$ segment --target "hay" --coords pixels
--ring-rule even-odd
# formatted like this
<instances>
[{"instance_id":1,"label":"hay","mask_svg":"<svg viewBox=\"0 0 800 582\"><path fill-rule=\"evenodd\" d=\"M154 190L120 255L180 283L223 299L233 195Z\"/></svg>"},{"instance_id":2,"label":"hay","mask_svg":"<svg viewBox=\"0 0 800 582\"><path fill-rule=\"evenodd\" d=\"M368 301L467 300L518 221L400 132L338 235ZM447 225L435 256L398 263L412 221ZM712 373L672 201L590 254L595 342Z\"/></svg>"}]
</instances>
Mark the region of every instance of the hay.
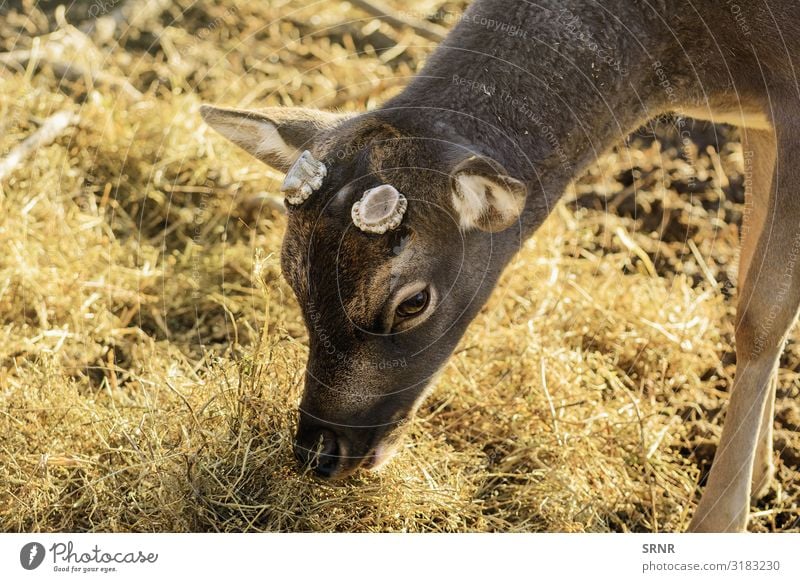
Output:
<instances>
[{"instance_id":1,"label":"hay","mask_svg":"<svg viewBox=\"0 0 800 582\"><path fill-rule=\"evenodd\" d=\"M732 326L737 228L741 215L742 161L738 143L704 125L694 133L694 165L680 156L675 132L662 123L655 139L644 132L596 163L508 269L496 293L465 336L396 460L385 471L327 485L297 471L290 445L306 350L306 337L296 304L279 273L278 254L285 219L268 204L252 205L257 196L276 191L280 177L210 134L196 113L202 101L248 106L294 104L355 110L374 106L397 92L434 46L412 29L381 23L346 3L284 3L126 1L96 21L86 20L87 2L74 3L67 12L9 11L0 19L0 50L29 52L24 60L0 68L0 159L31 135L55 112L74 109L79 120L0 182L0 531L674 531L684 529L698 495L697 482L713 456L733 371ZM780 486L754 519L754 530L798 530L798 344L791 342L782 363L776 438ZM423 0L406 18L459 13L462 1ZM450 26L452 20L432 16L430 26ZM51 63L71 63L74 75Z\"/></svg>"}]
</instances>

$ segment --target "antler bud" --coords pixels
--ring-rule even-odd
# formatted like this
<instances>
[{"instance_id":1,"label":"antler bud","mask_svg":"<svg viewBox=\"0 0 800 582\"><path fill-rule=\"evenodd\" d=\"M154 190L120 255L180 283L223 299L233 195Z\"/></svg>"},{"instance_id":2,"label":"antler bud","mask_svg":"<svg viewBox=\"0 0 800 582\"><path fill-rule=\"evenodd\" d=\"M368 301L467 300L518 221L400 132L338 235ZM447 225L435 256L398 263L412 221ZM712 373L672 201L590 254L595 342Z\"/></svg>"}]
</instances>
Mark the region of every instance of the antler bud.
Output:
<instances>
[{"instance_id":1,"label":"antler bud","mask_svg":"<svg viewBox=\"0 0 800 582\"><path fill-rule=\"evenodd\" d=\"M280 190L286 193L286 200L293 205L300 205L308 199L312 192L320 188L327 173L327 169L324 163L316 160L309 151L305 149L289 169Z\"/></svg>"},{"instance_id":2,"label":"antler bud","mask_svg":"<svg viewBox=\"0 0 800 582\"><path fill-rule=\"evenodd\" d=\"M385 184L365 191L361 199L353 204L351 214L355 226L365 232L376 234L382 234L399 226L407 208L407 199L391 185Z\"/></svg>"}]
</instances>

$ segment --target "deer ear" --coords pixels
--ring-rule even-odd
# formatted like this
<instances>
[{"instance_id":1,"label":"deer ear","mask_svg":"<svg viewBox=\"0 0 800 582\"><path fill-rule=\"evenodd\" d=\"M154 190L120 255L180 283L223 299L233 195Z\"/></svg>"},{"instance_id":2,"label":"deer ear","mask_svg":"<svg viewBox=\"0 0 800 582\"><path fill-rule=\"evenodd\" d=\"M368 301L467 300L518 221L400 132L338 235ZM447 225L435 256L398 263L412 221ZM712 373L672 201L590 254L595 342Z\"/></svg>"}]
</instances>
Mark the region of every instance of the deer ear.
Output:
<instances>
[{"instance_id":1,"label":"deer ear","mask_svg":"<svg viewBox=\"0 0 800 582\"><path fill-rule=\"evenodd\" d=\"M475 228L488 232L499 232L513 225L518 219L524 207L528 188L524 183L506 174L505 170L495 161L481 156L473 155L457 164L450 176L453 206L459 218L461 228L467 230Z\"/></svg>"},{"instance_id":2,"label":"deer ear","mask_svg":"<svg viewBox=\"0 0 800 582\"><path fill-rule=\"evenodd\" d=\"M241 110L202 105L200 111L201 115L210 126L222 135L261 161L281 171L286 172L303 150L307 149L316 135L337 125L348 115L310 109L290 107L282 108L278 107L255 110Z\"/></svg>"}]
</instances>

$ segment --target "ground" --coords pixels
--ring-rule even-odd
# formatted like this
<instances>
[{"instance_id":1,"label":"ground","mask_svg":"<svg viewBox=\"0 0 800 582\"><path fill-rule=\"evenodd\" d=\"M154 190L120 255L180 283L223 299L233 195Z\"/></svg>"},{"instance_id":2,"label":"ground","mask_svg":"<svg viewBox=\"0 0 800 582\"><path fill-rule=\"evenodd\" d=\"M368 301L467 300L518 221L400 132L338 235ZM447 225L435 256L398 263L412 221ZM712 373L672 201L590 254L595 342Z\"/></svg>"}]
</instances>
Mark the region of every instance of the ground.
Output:
<instances>
[{"instance_id":1,"label":"ground","mask_svg":"<svg viewBox=\"0 0 800 582\"><path fill-rule=\"evenodd\" d=\"M398 92L437 43L407 27L380 22L346 2L81 1L65 10L27 1L0 4L0 52L0 97L0 162L55 112L73 112L76 122L0 180L0 531L678 531L686 529L715 451L735 364L732 328L743 179L741 146L733 129L669 117L642 129L601 158L573 187L537 235L527 242L451 359L397 459L383 471L328 485L298 471L290 449L308 341L296 302L279 272L278 256L285 220L274 196L282 177L221 140L202 123L197 110L202 102L239 106L300 105L347 110L371 108ZM776 486L754 510L753 531L800 531L800 346L795 333L781 362L775 429ZM456 22L465 2L428 0L407 4L386 1L398 14L442 31Z\"/></svg>"}]
</instances>

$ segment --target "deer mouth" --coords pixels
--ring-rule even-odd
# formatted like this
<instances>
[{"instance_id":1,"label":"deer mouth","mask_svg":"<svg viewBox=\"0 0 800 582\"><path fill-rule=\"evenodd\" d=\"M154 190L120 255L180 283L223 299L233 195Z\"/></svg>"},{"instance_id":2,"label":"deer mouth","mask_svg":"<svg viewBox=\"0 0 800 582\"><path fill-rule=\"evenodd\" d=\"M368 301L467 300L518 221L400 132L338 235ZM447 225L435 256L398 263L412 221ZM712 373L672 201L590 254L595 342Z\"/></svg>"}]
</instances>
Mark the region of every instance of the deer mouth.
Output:
<instances>
[{"instance_id":1,"label":"deer mouth","mask_svg":"<svg viewBox=\"0 0 800 582\"><path fill-rule=\"evenodd\" d=\"M381 442L368 453L361 464L361 468L370 471L376 471L388 464L397 453L402 439L402 435L398 434L385 439Z\"/></svg>"}]
</instances>

